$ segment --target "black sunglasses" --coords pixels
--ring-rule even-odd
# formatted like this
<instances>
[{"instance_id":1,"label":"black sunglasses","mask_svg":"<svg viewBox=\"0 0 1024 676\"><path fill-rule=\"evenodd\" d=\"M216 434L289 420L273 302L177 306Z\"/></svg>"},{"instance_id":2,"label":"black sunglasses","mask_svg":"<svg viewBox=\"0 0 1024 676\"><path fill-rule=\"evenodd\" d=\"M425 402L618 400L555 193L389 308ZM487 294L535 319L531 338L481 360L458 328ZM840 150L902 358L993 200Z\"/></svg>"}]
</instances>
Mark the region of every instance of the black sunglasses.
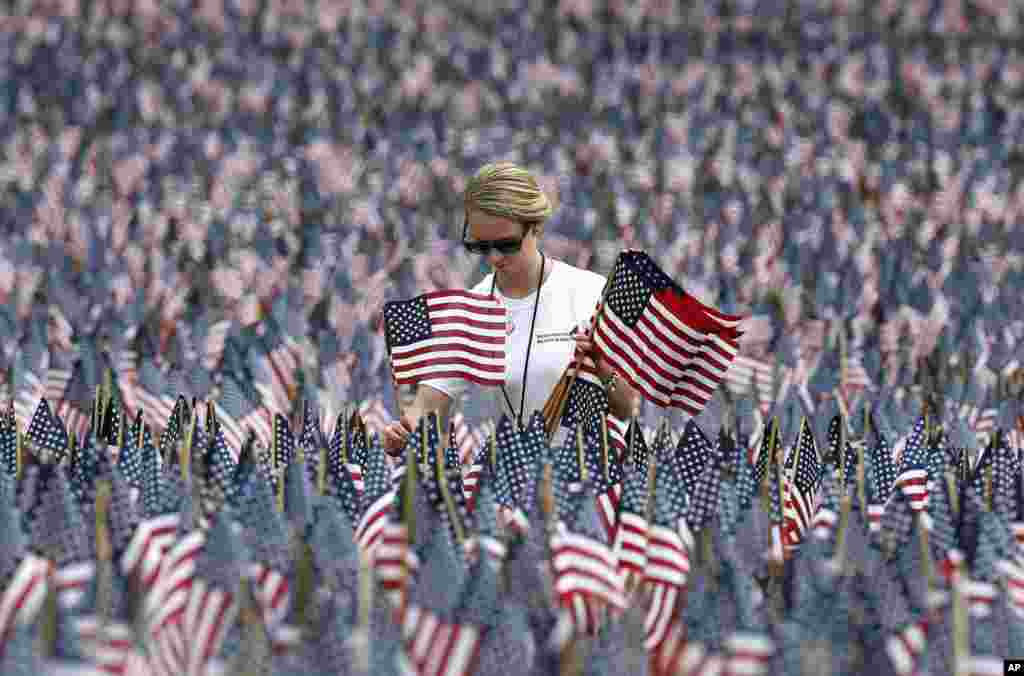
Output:
<instances>
[{"instance_id":1,"label":"black sunglasses","mask_svg":"<svg viewBox=\"0 0 1024 676\"><path fill-rule=\"evenodd\" d=\"M518 253L521 249L523 241L532 228L532 224L528 224L526 232L521 236L517 238L508 238L496 240L487 240L469 241L465 239L468 233L468 221L464 221L463 244L467 251L473 254L482 255L487 255L493 250L502 255L512 255Z\"/></svg>"}]
</instances>

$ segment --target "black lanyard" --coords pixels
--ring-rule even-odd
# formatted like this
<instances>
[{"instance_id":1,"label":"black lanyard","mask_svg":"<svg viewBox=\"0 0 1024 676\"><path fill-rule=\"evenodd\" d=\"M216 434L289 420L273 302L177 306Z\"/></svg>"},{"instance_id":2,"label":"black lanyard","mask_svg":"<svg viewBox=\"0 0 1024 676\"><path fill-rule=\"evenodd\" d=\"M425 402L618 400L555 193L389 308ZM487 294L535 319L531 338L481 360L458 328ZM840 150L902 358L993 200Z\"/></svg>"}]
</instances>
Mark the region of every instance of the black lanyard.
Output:
<instances>
[{"instance_id":1,"label":"black lanyard","mask_svg":"<svg viewBox=\"0 0 1024 676\"><path fill-rule=\"evenodd\" d=\"M523 417L525 406L528 369L534 333L535 324L544 276L544 272L546 257L541 252L541 262L540 273L530 326L530 330L525 359L522 384L521 402L519 412L516 417L518 422L519 428L523 429ZM501 389L509 409L515 416L515 410L503 382ZM494 295L497 273L495 272L492 280L491 295Z\"/></svg>"}]
</instances>

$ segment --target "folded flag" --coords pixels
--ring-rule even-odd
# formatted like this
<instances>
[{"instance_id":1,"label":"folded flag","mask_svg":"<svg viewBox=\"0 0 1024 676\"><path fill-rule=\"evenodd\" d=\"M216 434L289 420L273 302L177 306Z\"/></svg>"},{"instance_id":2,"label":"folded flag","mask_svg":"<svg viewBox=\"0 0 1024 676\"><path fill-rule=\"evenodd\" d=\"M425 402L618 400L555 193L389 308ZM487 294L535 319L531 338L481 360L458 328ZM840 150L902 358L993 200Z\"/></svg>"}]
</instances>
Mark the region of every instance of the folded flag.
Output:
<instances>
[{"instance_id":1,"label":"folded flag","mask_svg":"<svg viewBox=\"0 0 1024 676\"><path fill-rule=\"evenodd\" d=\"M423 380L442 378L461 378L484 386L500 386L506 379L505 359L507 336L507 317L505 308L492 296L460 290L441 290L424 294L410 300L387 302L384 307L385 334L395 380L400 384L418 383Z\"/></svg>"},{"instance_id":2,"label":"folded flag","mask_svg":"<svg viewBox=\"0 0 1024 676\"><path fill-rule=\"evenodd\" d=\"M701 412L725 376L738 351L739 325L742 317L724 314L703 304L685 291L661 270L645 252L628 250L619 254L594 326L595 342L602 355L636 388L647 398L660 407L680 408L694 417Z\"/></svg>"}]
</instances>

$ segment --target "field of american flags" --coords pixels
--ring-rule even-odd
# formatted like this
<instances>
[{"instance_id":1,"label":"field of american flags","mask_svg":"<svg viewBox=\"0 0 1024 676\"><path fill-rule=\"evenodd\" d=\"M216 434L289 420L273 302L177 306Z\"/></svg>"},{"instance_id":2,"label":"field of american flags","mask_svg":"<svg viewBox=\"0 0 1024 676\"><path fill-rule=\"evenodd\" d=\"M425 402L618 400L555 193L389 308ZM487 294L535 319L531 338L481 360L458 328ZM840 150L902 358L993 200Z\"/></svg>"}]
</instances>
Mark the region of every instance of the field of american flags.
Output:
<instances>
[{"instance_id":1,"label":"field of american flags","mask_svg":"<svg viewBox=\"0 0 1024 676\"><path fill-rule=\"evenodd\" d=\"M507 673L513 663L532 673L957 673L992 673L1021 641L1024 524L1019 507L1024 194L1024 56L1018 47L1024 4L991 1L616 3L570 0L506 9L495 3L85 2L12 2L0 15L0 401L10 405L0 433L0 672L124 673L254 672L365 673ZM383 301L471 285L482 270L458 245L460 190L476 167L501 157L535 169L560 206L546 228L545 251L572 264L610 275L617 251L638 246L693 296L728 313L750 315L731 360L669 389L681 359L642 342L666 333L662 303L630 325L619 302L598 332L618 345L618 365L653 397L702 409L693 422L646 405L632 431L610 426L548 449L481 415L476 398L461 400L443 456L451 487L373 452L373 433L398 414L382 320ZM361 570L372 570L383 593L359 604Z\"/></svg>"},{"instance_id":2,"label":"field of american flags","mask_svg":"<svg viewBox=\"0 0 1024 676\"><path fill-rule=\"evenodd\" d=\"M586 423L553 447L541 411L521 430L508 417L477 430L460 414L449 421L424 417L399 458L384 453L372 425L372 405L347 404L332 420L317 401L305 399L286 411L174 398L162 429L127 404L130 386L109 375L96 393L81 436L44 397L24 425L12 401L0 419L0 565L0 666L64 672L134 674L223 673L262 663L273 673L534 674L551 673L762 674L845 673L975 673L1011 653L1024 625L1024 506L1016 419L978 431L972 402L919 396L818 398L814 410L792 389L761 414L756 386L737 399L724 386L716 395L731 421L714 429L690 418L681 428L666 414L655 429L632 419L619 444ZM232 409L243 441L236 446L226 434Z\"/></svg>"}]
</instances>

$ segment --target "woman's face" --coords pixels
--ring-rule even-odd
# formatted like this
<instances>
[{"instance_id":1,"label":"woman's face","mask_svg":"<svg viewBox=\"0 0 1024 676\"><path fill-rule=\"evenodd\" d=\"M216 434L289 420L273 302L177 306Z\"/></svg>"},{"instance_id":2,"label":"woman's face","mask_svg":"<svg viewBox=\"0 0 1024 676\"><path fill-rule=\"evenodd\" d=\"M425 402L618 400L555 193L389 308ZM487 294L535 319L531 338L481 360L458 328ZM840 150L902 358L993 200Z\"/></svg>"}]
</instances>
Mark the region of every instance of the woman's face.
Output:
<instances>
[{"instance_id":1,"label":"woman's face","mask_svg":"<svg viewBox=\"0 0 1024 676\"><path fill-rule=\"evenodd\" d=\"M531 270L531 263L538 253L538 237L534 228L528 228L523 223L507 218L490 215L472 208L467 211L467 231L464 239L469 242L506 242L511 243L521 239L519 250L513 253L501 253L492 246L486 255L486 260L496 271L500 272L503 278L518 279L527 276Z\"/></svg>"}]
</instances>

